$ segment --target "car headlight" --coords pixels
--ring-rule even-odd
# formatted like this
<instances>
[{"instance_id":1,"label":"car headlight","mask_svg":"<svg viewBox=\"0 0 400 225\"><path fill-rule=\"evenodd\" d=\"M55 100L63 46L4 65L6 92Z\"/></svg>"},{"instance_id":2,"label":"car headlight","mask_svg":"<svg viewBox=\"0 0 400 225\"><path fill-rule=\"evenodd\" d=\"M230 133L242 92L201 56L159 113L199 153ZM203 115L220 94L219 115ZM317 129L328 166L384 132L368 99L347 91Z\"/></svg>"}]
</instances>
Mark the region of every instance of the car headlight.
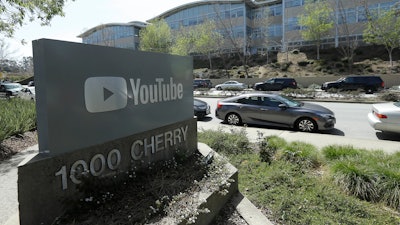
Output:
<instances>
[{"instance_id":1,"label":"car headlight","mask_svg":"<svg viewBox=\"0 0 400 225\"><path fill-rule=\"evenodd\" d=\"M333 119L334 118L334 114L320 114L320 116L326 119Z\"/></svg>"}]
</instances>

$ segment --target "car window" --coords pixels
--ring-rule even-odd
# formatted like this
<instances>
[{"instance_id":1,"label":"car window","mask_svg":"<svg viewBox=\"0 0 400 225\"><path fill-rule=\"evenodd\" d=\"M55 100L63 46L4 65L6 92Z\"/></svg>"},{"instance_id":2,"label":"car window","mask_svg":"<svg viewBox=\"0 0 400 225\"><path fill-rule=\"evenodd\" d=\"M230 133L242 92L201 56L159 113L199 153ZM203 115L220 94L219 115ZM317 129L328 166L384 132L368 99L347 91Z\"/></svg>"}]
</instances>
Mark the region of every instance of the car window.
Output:
<instances>
[{"instance_id":1,"label":"car window","mask_svg":"<svg viewBox=\"0 0 400 225\"><path fill-rule=\"evenodd\" d=\"M281 102L285 104L290 107L295 107L300 106L303 104L294 100L289 99L282 96L276 96L276 100Z\"/></svg>"},{"instance_id":2,"label":"car window","mask_svg":"<svg viewBox=\"0 0 400 225\"><path fill-rule=\"evenodd\" d=\"M251 97L241 98L236 101L238 103L249 105L259 105L259 98L257 96L253 96Z\"/></svg>"},{"instance_id":3,"label":"car window","mask_svg":"<svg viewBox=\"0 0 400 225\"><path fill-rule=\"evenodd\" d=\"M265 82L266 83L273 84L275 80L274 79L270 79Z\"/></svg>"},{"instance_id":4,"label":"car window","mask_svg":"<svg viewBox=\"0 0 400 225\"><path fill-rule=\"evenodd\" d=\"M261 103L263 106L278 107L279 107L280 103L281 104L283 103L281 102L277 99L266 97L261 97Z\"/></svg>"},{"instance_id":5,"label":"car window","mask_svg":"<svg viewBox=\"0 0 400 225\"><path fill-rule=\"evenodd\" d=\"M398 107L400 107L400 102L394 102L394 105Z\"/></svg>"},{"instance_id":6,"label":"car window","mask_svg":"<svg viewBox=\"0 0 400 225\"><path fill-rule=\"evenodd\" d=\"M350 83L354 82L354 79L352 77L348 77L343 80L345 83Z\"/></svg>"}]
</instances>

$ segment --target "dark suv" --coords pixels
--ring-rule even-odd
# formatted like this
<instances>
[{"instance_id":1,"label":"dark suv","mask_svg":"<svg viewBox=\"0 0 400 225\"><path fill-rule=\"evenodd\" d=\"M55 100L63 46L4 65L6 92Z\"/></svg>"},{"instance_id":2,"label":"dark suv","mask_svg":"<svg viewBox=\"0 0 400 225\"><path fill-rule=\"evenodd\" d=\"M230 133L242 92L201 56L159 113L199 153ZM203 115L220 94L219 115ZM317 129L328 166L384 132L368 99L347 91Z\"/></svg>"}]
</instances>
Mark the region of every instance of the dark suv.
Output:
<instances>
[{"instance_id":1,"label":"dark suv","mask_svg":"<svg viewBox=\"0 0 400 225\"><path fill-rule=\"evenodd\" d=\"M373 93L380 90L384 89L384 81L378 76L347 76L336 81L326 82L322 84L321 89L326 91L333 88L344 91L347 90L354 90L361 89L365 91L367 93Z\"/></svg>"},{"instance_id":2,"label":"dark suv","mask_svg":"<svg viewBox=\"0 0 400 225\"><path fill-rule=\"evenodd\" d=\"M210 80L208 79L194 79L193 82L193 87L194 89L199 88L211 88L212 86L212 84Z\"/></svg>"},{"instance_id":3,"label":"dark suv","mask_svg":"<svg viewBox=\"0 0 400 225\"><path fill-rule=\"evenodd\" d=\"M272 78L263 82L255 83L253 87L253 89L257 90L266 91L278 91L282 90L286 88L291 88L296 89L297 87L297 83L295 79L291 78Z\"/></svg>"}]
</instances>

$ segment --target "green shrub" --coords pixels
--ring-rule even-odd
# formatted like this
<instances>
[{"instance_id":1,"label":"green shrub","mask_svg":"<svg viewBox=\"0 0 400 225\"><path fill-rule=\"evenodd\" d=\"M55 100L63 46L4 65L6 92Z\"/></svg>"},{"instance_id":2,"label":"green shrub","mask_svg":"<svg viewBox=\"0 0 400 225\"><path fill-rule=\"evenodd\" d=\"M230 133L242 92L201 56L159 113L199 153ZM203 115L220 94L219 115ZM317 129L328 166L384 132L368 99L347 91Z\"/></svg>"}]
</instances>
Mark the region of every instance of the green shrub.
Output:
<instances>
[{"instance_id":1,"label":"green shrub","mask_svg":"<svg viewBox=\"0 0 400 225\"><path fill-rule=\"evenodd\" d=\"M310 144L296 141L284 146L286 147L282 150L280 154L280 158L290 162L298 165L303 168L316 168L322 165L322 161L319 155L318 149L314 146Z\"/></svg>"},{"instance_id":2,"label":"green shrub","mask_svg":"<svg viewBox=\"0 0 400 225\"><path fill-rule=\"evenodd\" d=\"M210 130L202 131L198 133L198 140L208 145L216 151L225 155L237 154L241 154L250 152L251 150L250 142L247 137L246 132L243 130L237 131L231 130L231 133L223 131L221 128L217 130Z\"/></svg>"},{"instance_id":3,"label":"green shrub","mask_svg":"<svg viewBox=\"0 0 400 225\"><path fill-rule=\"evenodd\" d=\"M8 100L0 100L0 141L5 139L13 135L20 134L25 132L36 128L36 119L35 102L31 101L24 100L19 98L13 98Z\"/></svg>"},{"instance_id":4,"label":"green shrub","mask_svg":"<svg viewBox=\"0 0 400 225\"><path fill-rule=\"evenodd\" d=\"M351 146L346 146L332 145L330 146L324 147L321 151L325 158L331 161L336 160L338 160L349 157L353 157L361 154L359 150L353 148L355 147Z\"/></svg>"},{"instance_id":5,"label":"green shrub","mask_svg":"<svg viewBox=\"0 0 400 225\"><path fill-rule=\"evenodd\" d=\"M378 177L370 170L362 166L354 160L347 160L345 161L341 161L332 166L332 170L334 173L334 179L337 184L347 193L353 195L362 200L377 202L379 199L379 193L377 184L378 182Z\"/></svg>"},{"instance_id":6,"label":"green shrub","mask_svg":"<svg viewBox=\"0 0 400 225\"><path fill-rule=\"evenodd\" d=\"M269 163L270 164L273 160L278 149L281 149L285 147L286 145L287 144L285 140L279 137L275 136L271 136L266 138L259 143L260 153L259 151L260 160L263 162Z\"/></svg>"}]
</instances>

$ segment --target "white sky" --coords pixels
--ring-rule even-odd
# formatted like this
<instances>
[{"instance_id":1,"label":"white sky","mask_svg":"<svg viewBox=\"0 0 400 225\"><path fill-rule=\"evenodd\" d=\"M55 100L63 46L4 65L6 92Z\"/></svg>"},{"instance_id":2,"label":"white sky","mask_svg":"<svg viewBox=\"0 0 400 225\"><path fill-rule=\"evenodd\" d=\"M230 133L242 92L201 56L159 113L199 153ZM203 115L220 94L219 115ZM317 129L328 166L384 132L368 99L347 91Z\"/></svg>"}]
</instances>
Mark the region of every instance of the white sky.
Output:
<instances>
[{"instance_id":1,"label":"white sky","mask_svg":"<svg viewBox=\"0 0 400 225\"><path fill-rule=\"evenodd\" d=\"M13 39L5 39L9 45L12 53L12 57L18 60L25 56L32 56L32 40L44 38L52 39L75 42L81 42L81 38L77 38L78 35L91 28L101 24L119 22L124 23L132 21L145 21L159 15L164 12L175 7L188 3L193 2L198 0L157 0L153 1L125 0L76 0L73 2L69 0L64 8L65 17L57 17L52 20L50 26L40 26L39 22L29 23L16 31ZM20 43L23 38L27 43L25 46Z\"/></svg>"}]
</instances>

